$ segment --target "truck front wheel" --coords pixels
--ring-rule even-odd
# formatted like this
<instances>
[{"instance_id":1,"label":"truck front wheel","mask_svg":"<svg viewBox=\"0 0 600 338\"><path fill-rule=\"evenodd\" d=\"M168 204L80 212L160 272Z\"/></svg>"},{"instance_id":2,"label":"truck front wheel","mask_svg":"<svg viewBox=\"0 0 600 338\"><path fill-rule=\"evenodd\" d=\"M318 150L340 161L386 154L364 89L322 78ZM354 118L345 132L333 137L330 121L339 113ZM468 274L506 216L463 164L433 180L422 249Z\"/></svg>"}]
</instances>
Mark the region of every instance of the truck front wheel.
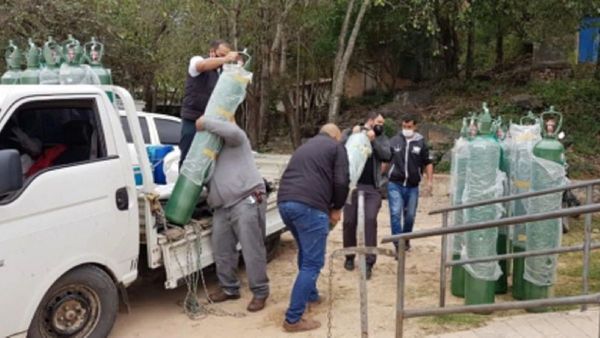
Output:
<instances>
[{"instance_id":1,"label":"truck front wheel","mask_svg":"<svg viewBox=\"0 0 600 338\"><path fill-rule=\"evenodd\" d=\"M107 337L114 323L118 308L118 294L117 289L111 277L101 269L95 266L84 266L68 272L55 283L46 294L37 309L27 334L31 338L70 337L86 337L95 338Z\"/></svg>"}]
</instances>

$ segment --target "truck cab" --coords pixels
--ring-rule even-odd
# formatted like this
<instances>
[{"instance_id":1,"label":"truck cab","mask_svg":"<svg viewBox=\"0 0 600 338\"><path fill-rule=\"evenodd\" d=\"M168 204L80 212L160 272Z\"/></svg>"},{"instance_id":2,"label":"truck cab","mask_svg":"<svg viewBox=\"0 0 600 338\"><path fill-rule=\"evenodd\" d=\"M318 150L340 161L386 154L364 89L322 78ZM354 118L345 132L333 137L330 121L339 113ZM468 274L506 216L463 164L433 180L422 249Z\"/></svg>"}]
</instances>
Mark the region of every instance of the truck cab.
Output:
<instances>
[{"instance_id":1,"label":"truck cab","mask_svg":"<svg viewBox=\"0 0 600 338\"><path fill-rule=\"evenodd\" d=\"M151 269L164 268L166 272L165 288L176 288L185 276L213 263L210 245L210 215L178 229L179 236L168 235L168 224L162 224L160 207L139 121L131 95L123 88L112 86L105 88L87 85L5 85L0 87L0 214L0 337L20 335L32 337L79 336L105 337L109 333L118 312L119 294L136 279L141 258ZM123 102L132 140L136 149L144 183L136 187L132 167L132 159L119 112L106 95L105 90L111 90ZM287 157L259 156L256 160L260 170L277 181L287 162ZM275 206L275 197L271 195L267 216L267 235L277 239L284 228ZM189 260L189 247L202 246L202 253Z\"/></svg>"}]
</instances>

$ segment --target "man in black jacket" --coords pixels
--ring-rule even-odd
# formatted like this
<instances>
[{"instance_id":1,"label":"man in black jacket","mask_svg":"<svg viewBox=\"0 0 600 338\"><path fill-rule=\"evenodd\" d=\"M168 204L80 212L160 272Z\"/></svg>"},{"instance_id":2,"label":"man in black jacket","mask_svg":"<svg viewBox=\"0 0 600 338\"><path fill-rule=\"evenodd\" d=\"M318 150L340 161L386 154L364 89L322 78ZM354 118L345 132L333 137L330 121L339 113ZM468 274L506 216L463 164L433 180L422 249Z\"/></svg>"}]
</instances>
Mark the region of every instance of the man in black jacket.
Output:
<instances>
[{"instance_id":1,"label":"man in black jacket","mask_svg":"<svg viewBox=\"0 0 600 338\"><path fill-rule=\"evenodd\" d=\"M415 131L417 121L413 115L406 115L402 122L402 130L390 140L392 155L391 166L388 173L389 180L388 187L388 200L390 212L392 235L412 232L417 208L419 193L419 184L424 172L427 176L426 195L431 194L433 178L433 166L427 145L423 136ZM406 249L410 249L410 243L406 242Z\"/></svg>"},{"instance_id":2,"label":"man in black jacket","mask_svg":"<svg viewBox=\"0 0 600 338\"><path fill-rule=\"evenodd\" d=\"M179 145L181 155L179 164L180 168L186 157L196 132L195 123L198 118L204 115L207 104L217 82L219 77L222 65L228 62L236 61L239 58L237 52L232 52L229 44L222 40L215 40L210 43L210 48L209 57L195 56L191 58L188 66L181 112L182 124L181 135Z\"/></svg>"},{"instance_id":3,"label":"man in black jacket","mask_svg":"<svg viewBox=\"0 0 600 338\"><path fill-rule=\"evenodd\" d=\"M312 330L321 326L318 321L302 317L308 303L320 302L320 297L316 287L316 282L324 264L327 238L330 223L334 225L340 220L342 208L346 200L349 188L349 165L345 148L339 142L342 134L335 124L325 124L318 135L309 140L295 151L281 179L278 195L278 207L282 219L296 240L298 251L298 265L299 271L292 290L289 308L287 309L283 326L286 331L293 332Z\"/></svg>"},{"instance_id":4,"label":"man in black jacket","mask_svg":"<svg viewBox=\"0 0 600 338\"><path fill-rule=\"evenodd\" d=\"M390 161L391 155L389 141L383 133L384 118L380 113L374 112L370 112L366 123L362 126L356 126L352 132L366 132L368 137L371 142L372 152L371 156L367 160L365 166L357 184L357 188L352 193L351 200L344 206L343 237L343 248L357 246L357 221L358 191L364 191L365 231L365 242L366 246L377 246L377 216L381 207L382 201L382 197L379 188L382 180L381 173L381 163ZM367 255L366 258L367 267L366 274L367 279L370 279L373 266L376 260L376 255ZM349 271L354 270L354 255L347 255L344 267ZM343 144L350 135L350 130L344 131Z\"/></svg>"}]
</instances>

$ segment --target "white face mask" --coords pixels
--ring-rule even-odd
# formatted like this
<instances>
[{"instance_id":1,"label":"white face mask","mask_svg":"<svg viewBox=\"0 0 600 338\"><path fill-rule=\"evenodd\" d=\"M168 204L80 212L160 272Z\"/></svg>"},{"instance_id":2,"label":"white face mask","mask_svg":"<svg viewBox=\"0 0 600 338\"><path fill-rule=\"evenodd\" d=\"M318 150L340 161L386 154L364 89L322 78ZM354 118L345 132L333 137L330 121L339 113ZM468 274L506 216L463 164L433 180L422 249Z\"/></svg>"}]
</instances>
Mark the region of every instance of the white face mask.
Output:
<instances>
[{"instance_id":1,"label":"white face mask","mask_svg":"<svg viewBox=\"0 0 600 338\"><path fill-rule=\"evenodd\" d=\"M404 137L409 138L413 137L414 133L414 130L410 129L402 129L402 133Z\"/></svg>"}]
</instances>

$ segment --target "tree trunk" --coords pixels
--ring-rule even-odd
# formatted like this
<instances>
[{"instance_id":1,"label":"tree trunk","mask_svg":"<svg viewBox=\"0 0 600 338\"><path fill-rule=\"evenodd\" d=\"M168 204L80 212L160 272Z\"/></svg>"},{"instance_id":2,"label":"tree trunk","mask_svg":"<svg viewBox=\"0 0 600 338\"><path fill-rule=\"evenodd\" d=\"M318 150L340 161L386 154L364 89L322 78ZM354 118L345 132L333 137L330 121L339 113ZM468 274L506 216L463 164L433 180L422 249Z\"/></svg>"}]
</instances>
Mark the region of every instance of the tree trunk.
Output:
<instances>
[{"instance_id":1,"label":"tree trunk","mask_svg":"<svg viewBox=\"0 0 600 338\"><path fill-rule=\"evenodd\" d=\"M501 69L503 64L504 55L503 46L504 37L503 32L499 30L496 35L496 64L497 68Z\"/></svg>"},{"instance_id":2,"label":"tree trunk","mask_svg":"<svg viewBox=\"0 0 600 338\"><path fill-rule=\"evenodd\" d=\"M328 117L328 121L335 123L339 112L341 100L343 94L345 77L348 66L363 19L371 0L363 0L361 7L355 21L353 29L348 41L348 43L343 53L343 57L332 82L332 90Z\"/></svg>"},{"instance_id":3,"label":"tree trunk","mask_svg":"<svg viewBox=\"0 0 600 338\"><path fill-rule=\"evenodd\" d=\"M264 121L268 113L269 99L270 86L269 71L269 52L267 46L263 46L262 64L261 68L260 77L260 99L258 115L256 119L256 126L255 147L258 147L261 133L262 133Z\"/></svg>"},{"instance_id":4,"label":"tree trunk","mask_svg":"<svg viewBox=\"0 0 600 338\"><path fill-rule=\"evenodd\" d=\"M333 76L331 78L336 79L338 70L341 64L345 49L346 42L346 38L348 33L349 22L354 8L354 4L355 0L350 0L347 9L343 24L341 30L338 41L338 47L334 63Z\"/></svg>"},{"instance_id":5,"label":"tree trunk","mask_svg":"<svg viewBox=\"0 0 600 338\"><path fill-rule=\"evenodd\" d=\"M281 98L284 106L286 119L291 131L290 135L290 139L292 143L294 149L300 145L301 136L300 135L300 130L297 117L295 114L293 105L291 101L290 96L286 93L284 93Z\"/></svg>"},{"instance_id":6,"label":"tree trunk","mask_svg":"<svg viewBox=\"0 0 600 338\"><path fill-rule=\"evenodd\" d=\"M466 74L465 72L466 79L471 79L473 74L474 66L474 32L475 34L474 23L472 19L469 21L468 28L467 46L466 65Z\"/></svg>"}]
</instances>

